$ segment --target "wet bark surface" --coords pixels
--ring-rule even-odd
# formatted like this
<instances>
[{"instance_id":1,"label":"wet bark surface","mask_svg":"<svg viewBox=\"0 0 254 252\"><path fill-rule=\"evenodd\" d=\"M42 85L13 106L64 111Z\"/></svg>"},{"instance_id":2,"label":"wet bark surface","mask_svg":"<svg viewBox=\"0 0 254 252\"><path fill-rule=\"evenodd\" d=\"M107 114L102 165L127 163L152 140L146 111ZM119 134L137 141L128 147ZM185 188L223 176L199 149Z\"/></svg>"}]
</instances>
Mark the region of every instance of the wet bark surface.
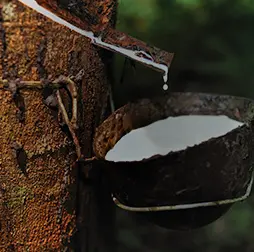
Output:
<instances>
[{"instance_id":1,"label":"wet bark surface","mask_svg":"<svg viewBox=\"0 0 254 252\"><path fill-rule=\"evenodd\" d=\"M25 89L19 90L18 94L22 101L18 107L15 102L14 93L0 85L0 233L0 251L114 251L114 210L106 188L103 184L101 174L87 174L88 167L78 166L73 166L76 156L73 142L68 133L58 123L56 112L45 104L45 93L39 90ZM18 78L28 82L37 82L43 79L53 80L60 75L69 76L76 76L82 71L84 76L77 83L79 97L78 112L78 121L79 129L77 133L84 157L92 157L92 141L96 126L103 120L106 109L109 87L106 57L106 53L92 45L87 39L64 27L53 22L18 2L14 0L1 3L0 10L0 76L9 83ZM113 234L108 236L109 232L105 232L106 227ZM68 108L68 98L64 100ZM20 121L21 111L23 115Z\"/></svg>"},{"instance_id":2,"label":"wet bark surface","mask_svg":"<svg viewBox=\"0 0 254 252\"><path fill-rule=\"evenodd\" d=\"M117 7L117 0L108 0L104 1L100 0L95 1L83 0L70 1L62 0L58 1L54 0L35 0L39 5L55 14L76 27L77 28L82 30L83 34L91 38L91 42L100 47L113 51L130 58L156 70L164 73L164 80L167 80L168 68L170 67L174 54L149 45L142 41L134 38L125 33L116 30L111 26Z\"/></svg>"},{"instance_id":3,"label":"wet bark surface","mask_svg":"<svg viewBox=\"0 0 254 252\"><path fill-rule=\"evenodd\" d=\"M114 15L116 10L117 4L117 0L95 0L97 1L77 0L72 1L64 0L57 1L55 0L37 0L38 4L48 9L69 20L73 23L83 28L88 31L96 32L106 30L111 27L110 23L114 20Z\"/></svg>"}]
</instances>

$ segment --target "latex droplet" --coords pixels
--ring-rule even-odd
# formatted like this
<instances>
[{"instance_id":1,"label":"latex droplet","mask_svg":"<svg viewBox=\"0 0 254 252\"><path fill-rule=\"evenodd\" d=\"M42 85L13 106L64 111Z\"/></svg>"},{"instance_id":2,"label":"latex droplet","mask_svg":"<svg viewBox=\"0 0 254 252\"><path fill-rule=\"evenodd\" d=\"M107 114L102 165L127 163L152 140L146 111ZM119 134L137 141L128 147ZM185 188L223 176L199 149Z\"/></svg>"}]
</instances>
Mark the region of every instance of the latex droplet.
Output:
<instances>
[{"instance_id":1,"label":"latex droplet","mask_svg":"<svg viewBox=\"0 0 254 252\"><path fill-rule=\"evenodd\" d=\"M165 84L164 83L163 88L164 91L168 90L168 86L169 85Z\"/></svg>"}]
</instances>

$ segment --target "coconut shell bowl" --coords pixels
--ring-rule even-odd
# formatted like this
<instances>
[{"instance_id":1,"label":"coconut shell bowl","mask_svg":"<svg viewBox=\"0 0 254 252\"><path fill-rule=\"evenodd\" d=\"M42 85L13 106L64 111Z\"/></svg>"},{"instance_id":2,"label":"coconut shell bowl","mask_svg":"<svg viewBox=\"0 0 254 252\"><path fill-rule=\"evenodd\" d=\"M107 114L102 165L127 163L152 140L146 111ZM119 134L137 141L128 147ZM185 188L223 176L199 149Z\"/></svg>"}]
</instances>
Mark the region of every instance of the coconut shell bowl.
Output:
<instances>
[{"instance_id":1,"label":"coconut shell bowl","mask_svg":"<svg viewBox=\"0 0 254 252\"><path fill-rule=\"evenodd\" d=\"M122 107L109 116L96 130L93 147L99 166L104 169L111 187L112 197L116 205L125 210L134 212L153 223L166 228L180 230L188 230L204 226L216 220L228 211L234 203L246 199L250 194L252 183L254 144L254 137L253 133L254 125L254 101L246 98L222 95L195 93L173 93L161 97L141 100L135 103L130 103ZM184 115L224 115L243 124L221 136L213 138L183 150L170 152L166 155L156 155L140 161L113 162L105 159L107 153L121 138L132 130L144 127L159 120Z\"/></svg>"}]
</instances>

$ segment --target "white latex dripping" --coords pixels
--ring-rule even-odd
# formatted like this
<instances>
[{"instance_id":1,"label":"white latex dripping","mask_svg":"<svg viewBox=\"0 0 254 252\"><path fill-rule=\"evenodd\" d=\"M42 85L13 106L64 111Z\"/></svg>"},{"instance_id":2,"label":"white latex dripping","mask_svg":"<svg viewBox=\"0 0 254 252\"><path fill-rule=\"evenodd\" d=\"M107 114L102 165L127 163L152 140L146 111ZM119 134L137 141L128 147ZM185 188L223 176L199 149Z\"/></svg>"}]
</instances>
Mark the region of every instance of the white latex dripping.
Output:
<instances>
[{"instance_id":1,"label":"white latex dripping","mask_svg":"<svg viewBox=\"0 0 254 252\"><path fill-rule=\"evenodd\" d=\"M164 84L163 89L166 90L168 89L167 83L168 77L168 68L166 65L157 63L153 61L150 55L143 51L135 51L124 48L119 47L112 44L106 43L102 41L101 37L96 37L93 32L84 30L79 28L65 20L59 17L41 6L34 0L19 0L19 1L40 13L54 21L65 26L74 31L88 38L90 38L92 43L99 46L109 49L113 51L121 54L136 61L149 65L155 68L160 70L164 73L163 76ZM139 57L136 55L141 54L147 56L145 57Z\"/></svg>"}]
</instances>

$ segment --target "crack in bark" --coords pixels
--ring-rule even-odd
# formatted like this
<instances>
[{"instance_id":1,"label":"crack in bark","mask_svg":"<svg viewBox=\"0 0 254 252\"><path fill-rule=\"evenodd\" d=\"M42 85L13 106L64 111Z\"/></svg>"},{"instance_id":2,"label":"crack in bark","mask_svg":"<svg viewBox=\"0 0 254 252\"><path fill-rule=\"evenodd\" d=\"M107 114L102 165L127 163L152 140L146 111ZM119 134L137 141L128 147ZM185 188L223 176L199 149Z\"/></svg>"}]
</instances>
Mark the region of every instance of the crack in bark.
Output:
<instances>
[{"instance_id":1,"label":"crack in bark","mask_svg":"<svg viewBox=\"0 0 254 252\"><path fill-rule=\"evenodd\" d=\"M37 64L37 68L38 70L39 76L41 79L45 79L47 75L47 73L46 69L44 65L45 56L46 54L47 41L48 40L44 39L43 40L42 39L38 48Z\"/></svg>"},{"instance_id":2,"label":"crack in bark","mask_svg":"<svg viewBox=\"0 0 254 252\"><path fill-rule=\"evenodd\" d=\"M0 58L1 56L2 73L3 78L6 78L7 76L7 70L6 57L6 51L7 47L6 36L5 29L3 23L4 23L2 11L2 8L0 8L0 31L1 47L1 53Z\"/></svg>"}]
</instances>

